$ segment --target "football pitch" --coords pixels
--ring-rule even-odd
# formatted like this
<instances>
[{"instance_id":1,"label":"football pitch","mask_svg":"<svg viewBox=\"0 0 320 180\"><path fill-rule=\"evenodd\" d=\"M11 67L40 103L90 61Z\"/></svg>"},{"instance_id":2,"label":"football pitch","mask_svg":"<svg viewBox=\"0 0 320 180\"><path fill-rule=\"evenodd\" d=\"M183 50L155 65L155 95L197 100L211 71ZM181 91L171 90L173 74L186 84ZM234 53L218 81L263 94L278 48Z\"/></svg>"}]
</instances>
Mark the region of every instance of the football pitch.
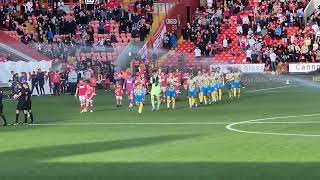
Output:
<instances>
[{"instance_id":1,"label":"football pitch","mask_svg":"<svg viewBox=\"0 0 320 180\"><path fill-rule=\"evenodd\" d=\"M223 102L191 109L187 108L187 101L184 96L179 97L176 110L166 110L166 105L162 104L160 112L152 112L149 97L147 99L143 114L137 114L137 109L119 108L115 107L115 98L113 93L100 90L95 98L96 111L92 113L80 114L79 104L74 97L69 95L59 96L33 97L33 110L37 125L0 127L0 180L125 180L129 179L140 180L279 180L315 180L320 178L320 101L319 88L299 83L285 84L285 81L273 82L249 82L242 92L242 98L230 101L225 95ZM7 119L12 123L14 119L16 101L8 100L4 102ZM21 114L20 123L24 119Z\"/></svg>"}]
</instances>

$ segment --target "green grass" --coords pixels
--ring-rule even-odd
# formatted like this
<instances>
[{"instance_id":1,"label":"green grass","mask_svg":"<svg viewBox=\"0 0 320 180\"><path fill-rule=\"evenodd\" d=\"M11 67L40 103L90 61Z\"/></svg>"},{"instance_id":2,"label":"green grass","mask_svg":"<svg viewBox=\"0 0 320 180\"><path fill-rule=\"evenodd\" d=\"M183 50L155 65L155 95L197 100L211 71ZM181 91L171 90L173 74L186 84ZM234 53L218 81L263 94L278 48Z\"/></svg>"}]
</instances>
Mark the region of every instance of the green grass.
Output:
<instances>
[{"instance_id":1,"label":"green grass","mask_svg":"<svg viewBox=\"0 0 320 180\"><path fill-rule=\"evenodd\" d=\"M0 180L11 180L15 179L32 180L74 180L125 180L129 179L142 180L176 180L180 179L189 180L271 180L315 180L320 178L320 158L319 147L320 137L307 137L249 134L230 131L225 128L228 123L270 117L319 113L320 98L318 89L302 86L251 93L245 92L256 89L284 86L284 83L251 83L243 92L242 98L231 102L227 100L219 104L207 106L202 106L196 109L188 109L184 97L180 97L176 110L165 110L165 104L160 112L151 112L150 103L148 99L143 114L138 114L136 108L133 112L126 108L115 108L115 97L110 92L100 91L95 100L96 109L95 113L80 114L79 105L72 96L47 97L33 97L33 109L36 122L42 124L50 123L62 125L56 126L24 126L0 128ZM258 123L254 124L240 124L233 127L241 130L280 133L311 134L320 134L320 123L300 124L277 124ZM95 125L63 125L63 123L81 123L83 122L109 123L113 122L130 123L158 123L173 122L177 123L196 122L226 123L209 125L193 124L141 124L137 125L131 124L113 125L109 124ZM319 121L320 116L284 119L266 120L262 122L288 122ZM14 117L15 101L5 101L5 108L8 119L13 122Z\"/></svg>"}]
</instances>

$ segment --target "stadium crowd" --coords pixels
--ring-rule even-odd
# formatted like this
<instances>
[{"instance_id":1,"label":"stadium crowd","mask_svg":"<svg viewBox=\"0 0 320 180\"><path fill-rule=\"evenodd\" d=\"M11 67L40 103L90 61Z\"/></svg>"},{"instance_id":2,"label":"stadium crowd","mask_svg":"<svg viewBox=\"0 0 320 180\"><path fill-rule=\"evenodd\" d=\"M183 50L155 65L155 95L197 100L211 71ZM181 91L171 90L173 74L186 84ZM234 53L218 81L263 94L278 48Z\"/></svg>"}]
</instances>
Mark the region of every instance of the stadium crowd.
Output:
<instances>
[{"instance_id":1,"label":"stadium crowd","mask_svg":"<svg viewBox=\"0 0 320 180\"><path fill-rule=\"evenodd\" d=\"M319 15L319 10L317 10L308 18L307 23L304 23L303 16L304 7L308 4L308 1L293 1L285 0L279 1L263 0L257 3L244 0L242 1L227 1L223 4L219 4L215 1L208 1L207 7L200 7L195 13L195 18L193 22L187 25L182 29L181 33L184 40L193 42L196 49L189 49L189 53L194 53L194 57L209 57L214 56L221 51L228 52L234 56L245 53L247 62L256 63L267 63L266 67L270 67L272 71L275 70L275 62L320 62L319 39L320 34L319 27L320 20ZM225 35L221 40L217 38L222 31L227 31L232 25L236 27L236 36L232 36L235 32ZM232 41L237 41L237 44L240 48L240 52L235 52L234 47L231 45Z\"/></svg>"},{"instance_id":2,"label":"stadium crowd","mask_svg":"<svg viewBox=\"0 0 320 180\"><path fill-rule=\"evenodd\" d=\"M48 56L53 59L59 58L63 62L67 62L68 57L75 57L78 53L101 52L115 52L114 43L123 40L118 38L120 34L130 33L126 38L139 38L143 41L149 32L153 19L152 12L153 0L137 0L125 7L112 0L108 2L104 0L100 3L97 1L91 6L76 4L73 9L69 11L63 1L59 1L55 7L50 6L46 7L38 1L30 0L18 5L16 2L4 4L0 10L0 17L1 27L6 30L14 30L21 37L21 41L31 47ZM99 34L103 34L108 35L101 38L97 38Z\"/></svg>"}]
</instances>

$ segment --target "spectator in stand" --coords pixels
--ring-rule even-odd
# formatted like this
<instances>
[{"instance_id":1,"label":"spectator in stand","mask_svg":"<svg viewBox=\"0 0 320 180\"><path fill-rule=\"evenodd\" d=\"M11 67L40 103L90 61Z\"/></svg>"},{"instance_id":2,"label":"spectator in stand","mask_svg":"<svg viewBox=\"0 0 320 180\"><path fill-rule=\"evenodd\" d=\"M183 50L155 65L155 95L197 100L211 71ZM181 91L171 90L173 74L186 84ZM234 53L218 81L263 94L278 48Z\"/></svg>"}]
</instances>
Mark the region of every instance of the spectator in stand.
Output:
<instances>
[{"instance_id":1,"label":"spectator in stand","mask_svg":"<svg viewBox=\"0 0 320 180\"><path fill-rule=\"evenodd\" d=\"M196 59L197 58L201 58L201 51L199 47L196 47L194 51Z\"/></svg>"},{"instance_id":2,"label":"spectator in stand","mask_svg":"<svg viewBox=\"0 0 320 180\"><path fill-rule=\"evenodd\" d=\"M52 44L54 35L53 31L52 31L50 27L47 33L47 39L49 44Z\"/></svg>"},{"instance_id":3,"label":"spectator in stand","mask_svg":"<svg viewBox=\"0 0 320 180\"><path fill-rule=\"evenodd\" d=\"M165 33L163 39L163 46L164 48L169 50L170 48L170 40L167 33Z\"/></svg>"},{"instance_id":4,"label":"spectator in stand","mask_svg":"<svg viewBox=\"0 0 320 180\"><path fill-rule=\"evenodd\" d=\"M252 62L252 49L250 48L249 47L246 51L246 61L248 62Z\"/></svg>"},{"instance_id":5,"label":"spectator in stand","mask_svg":"<svg viewBox=\"0 0 320 180\"><path fill-rule=\"evenodd\" d=\"M105 29L103 21L102 20L99 22L98 33L100 34L104 34L104 29Z\"/></svg>"},{"instance_id":6,"label":"spectator in stand","mask_svg":"<svg viewBox=\"0 0 320 180\"><path fill-rule=\"evenodd\" d=\"M173 49L177 48L176 47L177 41L177 37L175 33L173 32L168 35L170 35L169 40L170 38L170 42L171 44Z\"/></svg>"},{"instance_id":7,"label":"spectator in stand","mask_svg":"<svg viewBox=\"0 0 320 180\"><path fill-rule=\"evenodd\" d=\"M214 41L213 48L213 52L214 56L216 54L218 54L219 50L217 41Z\"/></svg>"},{"instance_id":8,"label":"spectator in stand","mask_svg":"<svg viewBox=\"0 0 320 180\"><path fill-rule=\"evenodd\" d=\"M223 49L225 52L229 50L229 45L228 41L227 36L225 36L222 42L223 48Z\"/></svg>"},{"instance_id":9,"label":"spectator in stand","mask_svg":"<svg viewBox=\"0 0 320 180\"><path fill-rule=\"evenodd\" d=\"M275 34L278 39L280 39L281 38L282 30L279 24L275 30Z\"/></svg>"},{"instance_id":10,"label":"spectator in stand","mask_svg":"<svg viewBox=\"0 0 320 180\"><path fill-rule=\"evenodd\" d=\"M62 16L64 12L64 4L63 0L59 0L59 2L57 4L57 10L59 15Z\"/></svg>"},{"instance_id":11,"label":"spectator in stand","mask_svg":"<svg viewBox=\"0 0 320 180\"><path fill-rule=\"evenodd\" d=\"M271 51L270 56L271 67L271 71L275 72L277 69L277 65L276 64L277 60L277 56L274 51Z\"/></svg>"},{"instance_id":12,"label":"spectator in stand","mask_svg":"<svg viewBox=\"0 0 320 180\"><path fill-rule=\"evenodd\" d=\"M207 5L209 9L213 6L213 0L207 0Z\"/></svg>"}]
</instances>

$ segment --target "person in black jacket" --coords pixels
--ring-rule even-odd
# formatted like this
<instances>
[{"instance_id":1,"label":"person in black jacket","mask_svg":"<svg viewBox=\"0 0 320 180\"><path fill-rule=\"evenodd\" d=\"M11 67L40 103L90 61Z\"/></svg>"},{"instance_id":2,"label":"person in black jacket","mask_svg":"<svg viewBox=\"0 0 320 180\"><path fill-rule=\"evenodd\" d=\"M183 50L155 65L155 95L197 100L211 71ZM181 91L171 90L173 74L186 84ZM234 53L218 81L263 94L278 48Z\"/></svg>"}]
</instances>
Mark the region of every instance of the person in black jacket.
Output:
<instances>
[{"instance_id":1,"label":"person in black jacket","mask_svg":"<svg viewBox=\"0 0 320 180\"><path fill-rule=\"evenodd\" d=\"M45 73L40 70L42 69L38 69L37 76L39 82L39 86L41 95L45 95L44 85L45 83Z\"/></svg>"},{"instance_id":2,"label":"person in black jacket","mask_svg":"<svg viewBox=\"0 0 320 180\"><path fill-rule=\"evenodd\" d=\"M28 122L27 123L28 116L30 116L31 122L32 125L34 122L32 110L32 104L31 99L32 93L29 87L28 83L23 83L23 87L25 91L25 98L24 111L25 119L24 123L27 124Z\"/></svg>"},{"instance_id":3,"label":"person in black jacket","mask_svg":"<svg viewBox=\"0 0 320 180\"><path fill-rule=\"evenodd\" d=\"M3 97L3 91L0 90L0 115L2 118L4 122L4 126L7 126L7 121L3 112L3 105L2 101Z\"/></svg>"},{"instance_id":4,"label":"person in black jacket","mask_svg":"<svg viewBox=\"0 0 320 180\"><path fill-rule=\"evenodd\" d=\"M39 90L38 85L39 81L38 77L35 72L34 70L33 73L31 75L31 83L32 85L31 92L32 94L35 87L38 95L39 95Z\"/></svg>"}]
</instances>

